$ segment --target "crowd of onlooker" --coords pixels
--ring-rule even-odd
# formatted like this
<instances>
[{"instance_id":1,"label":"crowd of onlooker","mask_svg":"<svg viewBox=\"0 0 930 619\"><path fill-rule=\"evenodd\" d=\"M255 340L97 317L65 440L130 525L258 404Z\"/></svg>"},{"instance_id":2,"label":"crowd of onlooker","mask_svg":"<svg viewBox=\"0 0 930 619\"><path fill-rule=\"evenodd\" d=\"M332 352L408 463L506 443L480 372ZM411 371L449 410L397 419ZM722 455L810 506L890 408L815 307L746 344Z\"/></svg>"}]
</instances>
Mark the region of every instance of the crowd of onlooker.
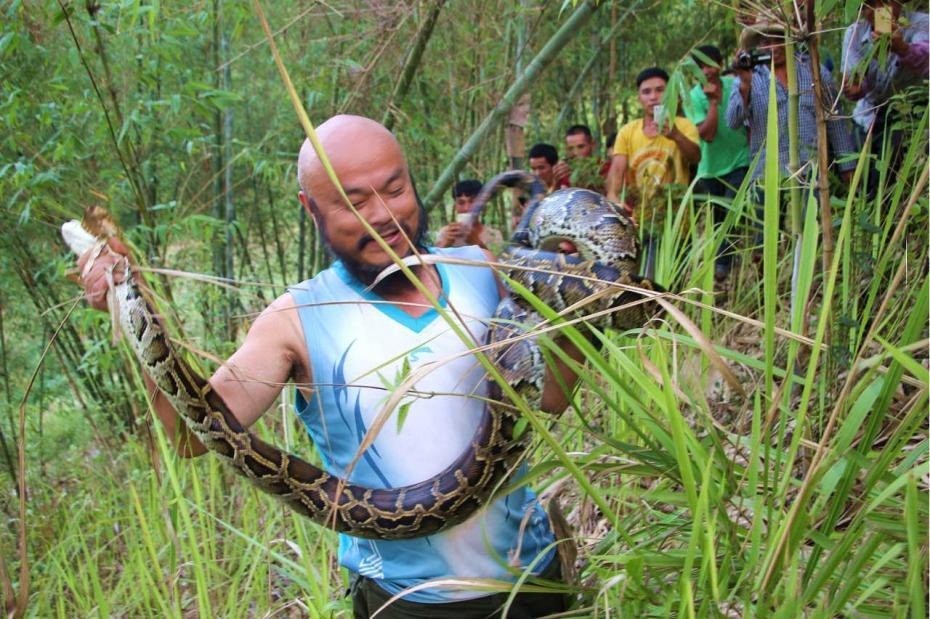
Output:
<instances>
[{"instance_id":1,"label":"crowd of onlooker","mask_svg":"<svg viewBox=\"0 0 930 619\"><path fill-rule=\"evenodd\" d=\"M564 135L564 158L552 144L534 144L527 153L528 168L550 191L569 186L583 186L602 193L636 219L647 244L642 272L650 276L661 226L660 214L670 188L692 186L695 197L712 196L714 222L719 225L727 215L726 205L748 177L749 197L756 205L763 202L759 181L765 168L767 127L772 80L777 117L778 168L783 177L806 186L817 157L817 105L835 105L825 113L831 168L847 184L857 163L857 156L870 133L873 153L888 147L891 174L900 156L903 136L889 102L894 94L928 79L928 14L921 9L908 9L902 0L865 0L857 20L844 31L841 65L833 72L821 65L822 103L815 97L815 72L804 44L794 44L794 61L798 90L798 170L789 167L787 34L781 25L767 20L745 20L737 52L729 60L715 45L696 46L691 56L704 77L677 101L665 100L670 75L660 67L648 67L637 74L635 85L642 113L607 138L607 156L600 156L592 130L584 124L571 125ZM472 228L457 221L441 229L436 244L446 246L476 243L494 249L503 237L499 231L478 224ZM470 179L453 187L456 213L467 213L482 184ZM718 247L714 273L718 282L727 279L733 259L733 240L729 237ZM841 93L853 103L852 119L834 109ZM755 214L756 239L761 215Z\"/></svg>"}]
</instances>

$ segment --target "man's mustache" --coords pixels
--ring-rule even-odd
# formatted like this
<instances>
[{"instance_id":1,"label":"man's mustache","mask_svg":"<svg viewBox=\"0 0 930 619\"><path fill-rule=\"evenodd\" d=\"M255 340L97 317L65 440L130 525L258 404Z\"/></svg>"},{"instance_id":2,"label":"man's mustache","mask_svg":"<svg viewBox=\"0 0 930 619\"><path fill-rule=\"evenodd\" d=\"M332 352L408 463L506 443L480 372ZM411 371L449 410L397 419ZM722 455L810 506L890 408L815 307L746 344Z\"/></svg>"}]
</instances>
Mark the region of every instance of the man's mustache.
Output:
<instances>
[{"instance_id":1,"label":"man's mustache","mask_svg":"<svg viewBox=\"0 0 930 619\"><path fill-rule=\"evenodd\" d=\"M389 236L398 230L401 230L408 240L413 238L411 230L405 224L400 224L389 228L375 231L382 237ZM366 233L360 237L357 243L356 250L361 251L367 243L375 241L375 237Z\"/></svg>"}]
</instances>

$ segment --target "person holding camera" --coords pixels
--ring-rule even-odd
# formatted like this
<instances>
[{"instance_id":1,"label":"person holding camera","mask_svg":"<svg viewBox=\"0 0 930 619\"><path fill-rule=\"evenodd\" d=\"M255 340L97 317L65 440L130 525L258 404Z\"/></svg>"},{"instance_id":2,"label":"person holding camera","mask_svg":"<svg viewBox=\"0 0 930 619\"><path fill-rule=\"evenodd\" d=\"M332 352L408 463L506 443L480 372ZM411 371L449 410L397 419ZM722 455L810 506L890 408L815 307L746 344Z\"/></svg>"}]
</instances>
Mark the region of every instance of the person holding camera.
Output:
<instances>
[{"instance_id":1,"label":"person holding camera","mask_svg":"<svg viewBox=\"0 0 930 619\"><path fill-rule=\"evenodd\" d=\"M479 217L471 213L474 200L482 188L482 181L475 179L468 179L456 183L452 190L454 205L453 221L440 229L437 234L436 246L441 248L450 247L461 247L469 245L475 245L494 252L503 246L503 236L499 230L485 225L481 222Z\"/></svg>"},{"instance_id":2,"label":"person holding camera","mask_svg":"<svg viewBox=\"0 0 930 619\"><path fill-rule=\"evenodd\" d=\"M611 163L606 182L607 198L632 214L643 232L644 242L643 274L647 277L653 277L659 236L665 213L666 197L664 193L672 185L687 186L691 179L690 167L699 162L701 156L698 131L691 121L670 113L676 105L665 106L665 93L669 78L666 71L658 67L650 67L640 72L636 78L637 95L643 111L643 117L625 124L618 132L612 152Z\"/></svg>"},{"instance_id":3,"label":"person holding camera","mask_svg":"<svg viewBox=\"0 0 930 619\"><path fill-rule=\"evenodd\" d=\"M802 164L802 170L789 170L788 107L787 71L785 43L786 33L782 25L758 21L744 29L740 37L740 48L731 69L738 78L727 102L726 123L733 129L744 127L748 130L751 165L750 174L753 181L760 179L765 169L770 80L775 79L778 138L778 166L783 176L802 180L810 176L809 163L817 160L817 126L815 106L823 104L814 95L810 55L801 51L795 53L798 92L799 160ZM844 182L849 182L856 165L855 155L858 150L851 128L845 119L836 115L828 115L826 126L832 160ZM837 97L833 81L826 67L821 66L821 75L825 101L835 101ZM762 199L757 188L755 201L761 205ZM757 233L757 241L761 241L761 235Z\"/></svg>"},{"instance_id":4,"label":"person holding camera","mask_svg":"<svg viewBox=\"0 0 930 619\"><path fill-rule=\"evenodd\" d=\"M625 204L621 199L624 188L631 187L641 189L642 182L688 184L690 180L690 166L698 163L700 159L699 137L696 127L688 119L668 116L663 100L669 77L666 71L658 67L651 67L640 72L636 79L637 95L643 110L643 117L628 123L620 129L613 147L611 163L607 178L607 198L613 202Z\"/></svg>"},{"instance_id":5,"label":"person holding camera","mask_svg":"<svg viewBox=\"0 0 930 619\"><path fill-rule=\"evenodd\" d=\"M690 92L691 108L686 110L687 116L697 127L700 138L701 157L698 166L696 192L724 198L733 198L744 179L750 162L747 135L744 127L733 129L727 125L719 106L725 106L734 86L735 77L731 75L721 75L724 61L721 51L713 45L704 45L695 49L692 56L704 75L704 83L695 85ZM727 239L718 247L714 274L717 281L724 281L728 276L732 261L732 241ZM727 208L717 203L713 203L714 222L718 227L726 217Z\"/></svg>"},{"instance_id":6,"label":"person holding camera","mask_svg":"<svg viewBox=\"0 0 930 619\"><path fill-rule=\"evenodd\" d=\"M765 152L766 130L769 102L769 82L774 76L778 119L778 143L779 169L788 175L797 171L788 170L788 102L785 31L781 25L762 22L746 27L740 37L740 49L732 69L737 78L736 87L732 91L727 103L726 116L727 125L734 129L746 127L749 133L750 156L754 159L758 156L758 161L751 171L751 178L755 180L762 176L765 165ZM815 106L822 104L815 100L809 54L799 51L796 55L797 81L800 101L798 107L800 162L816 161L817 144ZM848 123L839 116L827 120L827 132L834 163L846 155L855 154L858 150ZM836 91L828 69L822 66L821 74L826 102L836 100ZM837 163L841 176L848 180L856 164L854 160Z\"/></svg>"},{"instance_id":7,"label":"person holding camera","mask_svg":"<svg viewBox=\"0 0 930 619\"><path fill-rule=\"evenodd\" d=\"M903 10L902 2L895 0L867 0L860 19L848 27L844 34L842 64L844 81L843 94L856 103L853 113L853 119L863 135L871 130L873 152L880 155L884 141L888 140L893 153L893 164L899 158L903 139L902 131L888 131L894 124L894 115L887 106L892 95L910 86L917 85L928 77L928 45L930 21L926 12ZM888 54L884 61L879 60L881 53L875 54L875 47L880 48L887 44Z\"/></svg>"}]
</instances>

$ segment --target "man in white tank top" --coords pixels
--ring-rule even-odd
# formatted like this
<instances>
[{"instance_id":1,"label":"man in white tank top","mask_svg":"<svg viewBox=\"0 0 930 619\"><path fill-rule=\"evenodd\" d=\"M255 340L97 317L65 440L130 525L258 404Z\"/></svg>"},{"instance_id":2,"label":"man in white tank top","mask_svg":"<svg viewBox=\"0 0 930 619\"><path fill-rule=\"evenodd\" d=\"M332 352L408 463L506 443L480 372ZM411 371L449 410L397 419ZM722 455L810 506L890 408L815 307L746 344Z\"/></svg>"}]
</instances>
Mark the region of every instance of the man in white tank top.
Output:
<instances>
[{"instance_id":1,"label":"man in white tank top","mask_svg":"<svg viewBox=\"0 0 930 619\"><path fill-rule=\"evenodd\" d=\"M209 381L244 426L249 427L272 405L286 382L296 383L299 413L329 469L342 475L385 398L383 379L394 377L398 364L413 370L428 362L437 367L416 388L445 395L413 402L401 428L391 419L353 470L351 479L370 486L389 487L420 481L440 471L463 449L476 426L485 389L484 375L472 357L459 355L470 347L453 333L427 297L401 273L370 286L393 259L347 205L339 188L333 185L308 140L301 149L298 162L299 200L316 224L335 261L333 266L282 295L258 316L240 347ZM498 498L467 521L441 533L413 540L377 541L340 535L339 559L352 574L355 617L369 617L393 595L438 578L487 578L514 582L526 568L545 576L559 575L550 522L530 489L524 487ZM490 269L479 264L492 256L475 247L439 250L422 246L427 218L413 187L403 150L390 131L368 118L342 115L329 119L316 131L348 200L381 240L402 258L414 252L446 253L478 263L474 266L431 264L411 267L429 294L456 312L475 342L480 342L503 289ZM495 617L508 596L448 585L423 587L390 604L378 617ZM191 435L165 398L157 393L154 406L180 454L194 457L206 449ZM520 593L510 607L508 617L532 617L564 610L564 598L557 594ZM84 281L87 298L96 308L105 308L106 271L118 262L113 254L99 258ZM543 390L542 409L554 412L564 410L568 400L554 377ZM573 385L576 377L563 365L556 368L567 385ZM114 253L126 250L111 244Z\"/></svg>"}]
</instances>

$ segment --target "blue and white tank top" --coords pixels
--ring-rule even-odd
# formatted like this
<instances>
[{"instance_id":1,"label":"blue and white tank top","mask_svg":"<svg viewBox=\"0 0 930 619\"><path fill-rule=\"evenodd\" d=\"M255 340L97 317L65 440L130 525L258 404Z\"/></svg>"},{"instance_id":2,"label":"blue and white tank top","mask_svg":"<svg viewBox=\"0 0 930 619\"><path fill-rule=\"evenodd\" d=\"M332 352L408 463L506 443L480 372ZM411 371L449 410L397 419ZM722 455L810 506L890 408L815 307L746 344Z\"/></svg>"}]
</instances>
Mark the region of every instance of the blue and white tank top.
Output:
<instances>
[{"instance_id":1,"label":"blue and white tank top","mask_svg":"<svg viewBox=\"0 0 930 619\"><path fill-rule=\"evenodd\" d=\"M323 455L325 468L341 476L357 454L360 443L394 390L411 372L424 371L402 402L407 412L399 425L396 408L371 446L356 463L349 480L378 489L417 483L443 470L467 448L480 418L487 389L484 370L471 354L461 354L484 339L488 321L500 300L497 283L490 268L480 266L436 264L442 284L440 304L465 329L472 341L466 343L434 308L415 318L370 292L338 262L312 279L290 289L297 308L309 352L313 385L309 401L297 394L296 411ZM554 538L545 513L530 488L523 487L494 501L466 522L438 534L410 540L379 541L340 535L339 559L343 567L372 579L391 594L431 579L452 577L514 580L513 569L519 570L544 554L533 570L540 573L552 559ZM404 597L415 602L445 602L487 595L480 591L429 587ZM479 247L440 249L431 247L430 252L478 262L487 261Z\"/></svg>"}]
</instances>

